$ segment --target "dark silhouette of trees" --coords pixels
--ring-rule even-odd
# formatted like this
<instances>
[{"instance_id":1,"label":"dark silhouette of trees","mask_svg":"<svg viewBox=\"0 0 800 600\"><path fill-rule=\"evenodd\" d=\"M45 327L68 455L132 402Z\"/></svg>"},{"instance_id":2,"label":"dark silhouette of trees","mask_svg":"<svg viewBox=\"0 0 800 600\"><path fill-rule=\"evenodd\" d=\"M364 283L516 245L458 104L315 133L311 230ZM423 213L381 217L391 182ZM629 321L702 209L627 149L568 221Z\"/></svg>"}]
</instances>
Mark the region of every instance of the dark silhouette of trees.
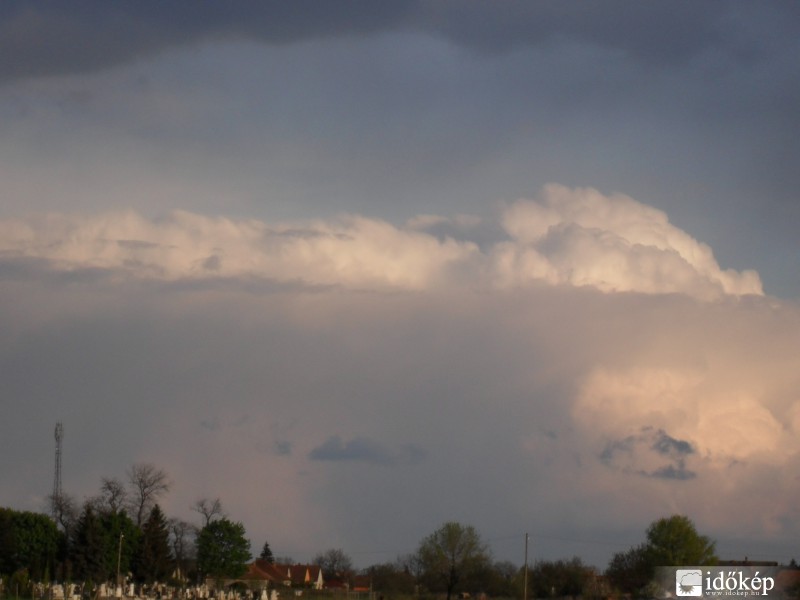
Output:
<instances>
[{"instance_id":1,"label":"dark silhouette of trees","mask_svg":"<svg viewBox=\"0 0 800 600\"><path fill-rule=\"evenodd\" d=\"M87 502L84 507L79 517L74 530L74 537L71 546L71 553L75 578L79 580L97 582L107 580L110 572L109 559L107 551L108 537L100 520L91 503Z\"/></svg>"},{"instance_id":2,"label":"dark silhouette of trees","mask_svg":"<svg viewBox=\"0 0 800 600\"><path fill-rule=\"evenodd\" d=\"M126 573L133 568L139 548L141 531L124 511L107 512L102 514L97 512L92 502L87 502L75 526L69 556L73 566L73 574L77 580L90 581L96 583L114 579L119 561L120 573Z\"/></svg>"},{"instance_id":3,"label":"dark silhouette of trees","mask_svg":"<svg viewBox=\"0 0 800 600\"><path fill-rule=\"evenodd\" d=\"M48 505L57 525L65 535L69 539L70 531L77 520L79 512L76 500L69 494L63 492L57 496L48 495Z\"/></svg>"},{"instance_id":4,"label":"dark silhouette of trees","mask_svg":"<svg viewBox=\"0 0 800 600\"><path fill-rule=\"evenodd\" d=\"M178 571L177 576L183 579L187 577L194 558L194 544L190 543L189 539L196 530L192 524L186 521L176 518L169 519L170 540L172 549L172 554Z\"/></svg>"},{"instance_id":5,"label":"dark silhouette of trees","mask_svg":"<svg viewBox=\"0 0 800 600\"><path fill-rule=\"evenodd\" d=\"M169 491L170 485L169 479L165 471L150 463L138 463L131 466L127 473L130 488L129 497L129 502L131 513L137 526L141 527L145 517L159 498Z\"/></svg>"},{"instance_id":6,"label":"dark silhouette of trees","mask_svg":"<svg viewBox=\"0 0 800 600\"><path fill-rule=\"evenodd\" d=\"M209 525L214 519L225 517L225 515L220 498L216 498L212 500L207 498L203 498L196 501L192 508L192 510L200 514L204 519L202 527Z\"/></svg>"},{"instance_id":7,"label":"dark silhouette of trees","mask_svg":"<svg viewBox=\"0 0 800 600\"><path fill-rule=\"evenodd\" d=\"M594 574L593 569L583 564L580 558L574 556L571 560L537 561L529 573L529 579L532 595L539 598L555 596L581 596Z\"/></svg>"},{"instance_id":8,"label":"dark silhouette of trees","mask_svg":"<svg viewBox=\"0 0 800 600\"><path fill-rule=\"evenodd\" d=\"M142 528L142 535L137 556L135 574L138 581L148 584L165 581L171 576L174 564L169 543L169 530L168 523L158 504L155 504Z\"/></svg>"},{"instance_id":9,"label":"dark silhouette of trees","mask_svg":"<svg viewBox=\"0 0 800 600\"><path fill-rule=\"evenodd\" d=\"M501 597L512 598L521 597L523 593L523 574L521 569L516 565L508 561L498 561L477 572L475 579L475 583L481 591L486 593L489 597Z\"/></svg>"},{"instance_id":10,"label":"dark silhouette of trees","mask_svg":"<svg viewBox=\"0 0 800 600\"><path fill-rule=\"evenodd\" d=\"M95 507L96 511L101 513L108 512L118 512L123 510L126 506L128 498L128 492L123 482L116 478L102 478L100 491L99 495L91 500Z\"/></svg>"},{"instance_id":11,"label":"dark silhouette of trees","mask_svg":"<svg viewBox=\"0 0 800 600\"><path fill-rule=\"evenodd\" d=\"M273 555L272 551L267 541L265 541L260 554L259 558L265 561L270 564L275 564L275 559Z\"/></svg>"},{"instance_id":12,"label":"dark silhouette of trees","mask_svg":"<svg viewBox=\"0 0 800 600\"><path fill-rule=\"evenodd\" d=\"M623 552L619 552L614 554L605 573L612 586L622 592L632 594L637 592L646 586L653 576L653 570L645 543Z\"/></svg>"},{"instance_id":13,"label":"dark silhouette of trees","mask_svg":"<svg viewBox=\"0 0 800 600\"><path fill-rule=\"evenodd\" d=\"M416 585L416 580L415 576L405 569L399 561L394 563L387 563L372 565L363 572L369 576L374 590L410 595L414 593Z\"/></svg>"},{"instance_id":14,"label":"dark silhouette of trees","mask_svg":"<svg viewBox=\"0 0 800 600\"><path fill-rule=\"evenodd\" d=\"M432 592L445 591L448 600L450 600L459 585L468 584L470 577L485 568L490 561L488 549L473 526L465 526L455 522L448 522L421 541L418 551L422 572L422 578Z\"/></svg>"},{"instance_id":15,"label":"dark silhouette of trees","mask_svg":"<svg viewBox=\"0 0 800 600\"><path fill-rule=\"evenodd\" d=\"M351 558L341 549L329 549L324 552L317 554L312 561L313 564L320 566L324 579L332 579L336 578L344 580L348 580L353 574L354 570Z\"/></svg>"}]
</instances>

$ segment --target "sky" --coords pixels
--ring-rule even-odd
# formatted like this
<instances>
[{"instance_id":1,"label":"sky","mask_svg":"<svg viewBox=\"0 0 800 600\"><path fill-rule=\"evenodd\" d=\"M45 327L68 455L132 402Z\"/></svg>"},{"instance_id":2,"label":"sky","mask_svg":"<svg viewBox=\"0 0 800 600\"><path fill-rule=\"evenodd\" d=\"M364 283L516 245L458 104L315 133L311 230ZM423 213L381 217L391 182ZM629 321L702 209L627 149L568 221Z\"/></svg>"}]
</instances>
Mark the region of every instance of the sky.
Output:
<instances>
[{"instance_id":1,"label":"sky","mask_svg":"<svg viewBox=\"0 0 800 600\"><path fill-rule=\"evenodd\" d=\"M149 461L168 472L173 486L161 504L167 515L198 521L190 508L197 499L220 497L229 517L244 524L256 554L267 540L275 554L304 561L329 548L343 548L360 568L414 551L422 538L450 519L476 527L498 559L522 564L526 532L532 560L578 557L602 569L613 554L640 543L651 520L682 513L715 541L721 558L800 559L800 376L798 348L800 337L800 170L800 5L791 2L627 1L498 2L471 0L234 2L8 1L0 8L0 506L44 511L53 485L55 423L63 422L62 488L80 500L96 495L103 477L123 478L130 465Z\"/></svg>"}]
</instances>

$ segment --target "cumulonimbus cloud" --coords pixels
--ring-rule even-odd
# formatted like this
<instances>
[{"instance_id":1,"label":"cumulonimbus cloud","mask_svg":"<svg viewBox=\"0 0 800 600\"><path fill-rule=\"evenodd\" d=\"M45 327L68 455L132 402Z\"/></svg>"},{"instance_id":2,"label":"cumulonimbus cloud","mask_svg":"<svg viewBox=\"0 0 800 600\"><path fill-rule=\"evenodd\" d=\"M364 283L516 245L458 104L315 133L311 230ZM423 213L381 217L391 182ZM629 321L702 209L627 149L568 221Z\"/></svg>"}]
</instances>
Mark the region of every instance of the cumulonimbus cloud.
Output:
<instances>
[{"instance_id":1,"label":"cumulonimbus cloud","mask_svg":"<svg viewBox=\"0 0 800 600\"><path fill-rule=\"evenodd\" d=\"M462 237L438 236L427 229L440 228L447 218L416 218L403 228L378 219L350 215L333 220L293 224L270 224L256 220L235 220L176 211L161 219L147 219L133 212L86 216L53 214L0 221L1 257L7 261L44 260L55 272L100 269L136 277L175 281L232 278L340 286L350 289L395 289L418 290L455 285L509 288L538 284L590 287L606 292L677 293L708 301L722 296L763 295L757 272L720 269L710 248L671 224L664 213L621 194L605 195L593 189L573 189L550 184L536 200L520 200L503 209L497 221L506 237L487 245L471 240L469 229L481 220L459 216L451 221L465 233Z\"/></svg>"},{"instance_id":2,"label":"cumulonimbus cloud","mask_svg":"<svg viewBox=\"0 0 800 600\"><path fill-rule=\"evenodd\" d=\"M359 216L299 223L271 223L176 212L156 220L135 213L30 216L0 221L0 279L4 374L9 398L25 398L14 407L15 422L70 409L72 438L98 439L86 459L84 490L107 468L91 459L111 442L120 456L152 452L185 481L211 482L221 490L257 490L252 494L235 494L234 513L274 535L258 495L275 499L284 539L313 539L329 527L358 532L370 510L376 523L390 522L399 503L406 505L408 523L419 524L419 514L446 517L455 496L466 515L505 515L503 528L529 517L536 502L543 528L564 511L563 497L570 497L569 520L621 527L679 511L720 528L758 533L768 526L780 533L795 513L798 482L785 476L800 464L800 405L796 359L800 315L794 303L764 296L755 273L721 270L710 249L671 224L664 213L624 196L550 185L535 198L512 203L492 217L425 215L400 225ZM104 422L121 414L134 424L124 440ZM192 494L209 493L189 485L176 505L189 506ZM524 501L497 497L496 490L515 487Z\"/></svg>"}]
</instances>

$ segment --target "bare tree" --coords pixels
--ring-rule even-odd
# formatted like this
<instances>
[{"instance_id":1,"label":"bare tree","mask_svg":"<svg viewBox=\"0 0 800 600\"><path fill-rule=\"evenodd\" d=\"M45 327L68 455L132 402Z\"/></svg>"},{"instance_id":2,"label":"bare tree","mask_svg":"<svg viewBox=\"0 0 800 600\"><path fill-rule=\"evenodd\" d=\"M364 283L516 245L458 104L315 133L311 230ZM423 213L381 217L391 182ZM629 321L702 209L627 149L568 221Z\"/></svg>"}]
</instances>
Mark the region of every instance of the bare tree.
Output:
<instances>
[{"instance_id":1,"label":"bare tree","mask_svg":"<svg viewBox=\"0 0 800 600\"><path fill-rule=\"evenodd\" d=\"M456 587L472 574L489 565L489 548L482 540L474 527L462 525L456 522L448 522L421 541L417 554L422 566L423 581L427 580L432 591L446 591L447 600L451 600L456 591Z\"/></svg>"},{"instance_id":2,"label":"bare tree","mask_svg":"<svg viewBox=\"0 0 800 600\"><path fill-rule=\"evenodd\" d=\"M72 528L78 517L77 501L70 495L62 492L58 497L51 495L48 496L48 501L57 526L60 526L65 533L69 534Z\"/></svg>"},{"instance_id":3,"label":"bare tree","mask_svg":"<svg viewBox=\"0 0 800 600\"><path fill-rule=\"evenodd\" d=\"M221 518L225 516L222 506L221 500L218 498L211 500L207 498L203 498L196 501L191 509L203 516L204 520L203 526L207 526L216 518Z\"/></svg>"},{"instance_id":4,"label":"bare tree","mask_svg":"<svg viewBox=\"0 0 800 600\"><path fill-rule=\"evenodd\" d=\"M137 525L141 527L145 516L159 498L169 490L171 484L165 471L150 463L135 463L127 472L130 488L129 503L132 515L134 515Z\"/></svg>"},{"instance_id":5,"label":"bare tree","mask_svg":"<svg viewBox=\"0 0 800 600\"><path fill-rule=\"evenodd\" d=\"M98 513L115 513L120 511L125 508L128 494L124 484L118 478L102 478L101 483L100 494L88 500Z\"/></svg>"},{"instance_id":6,"label":"bare tree","mask_svg":"<svg viewBox=\"0 0 800 600\"><path fill-rule=\"evenodd\" d=\"M101 493L105 499L106 505L114 512L121 510L125 505L127 497L127 491L123 482L116 478L103 478L101 485Z\"/></svg>"},{"instance_id":7,"label":"bare tree","mask_svg":"<svg viewBox=\"0 0 800 600\"><path fill-rule=\"evenodd\" d=\"M193 552L194 544L190 543L188 539L191 533L196 532L196 528L189 522L176 518L171 518L169 522L170 539L174 558L179 571L179 577L185 579L188 571L188 564L190 560L194 558Z\"/></svg>"},{"instance_id":8,"label":"bare tree","mask_svg":"<svg viewBox=\"0 0 800 600\"><path fill-rule=\"evenodd\" d=\"M326 579L339 578L348 579L353 574L354 570L351 558L341 549L330 549L322 553L317 554L313 560L313 564L320 566Z\"/></svg>"}]
</instances>

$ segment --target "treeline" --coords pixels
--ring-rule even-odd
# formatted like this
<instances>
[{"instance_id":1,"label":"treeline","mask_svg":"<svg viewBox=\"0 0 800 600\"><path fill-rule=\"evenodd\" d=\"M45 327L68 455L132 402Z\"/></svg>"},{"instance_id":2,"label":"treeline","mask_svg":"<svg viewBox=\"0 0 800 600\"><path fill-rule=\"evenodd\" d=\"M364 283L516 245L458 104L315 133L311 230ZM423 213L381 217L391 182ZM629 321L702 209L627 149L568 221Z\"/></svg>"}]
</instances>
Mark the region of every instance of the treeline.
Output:
<instances>
[{"instance_id":1,"label":"treeline","mask_svg":"<svg viewBox=\"0 0 800 600\"><path fill-rule=\"evenodd\" d=\"M133 465L126 473L126 483L114 478L103 479L98 494L85 500L79 509L71 497L51 498L52 516L0 507L0 569L5 589L29 590L32 582L68 582L92 585L103 583L171 583L178 586L210 579L218 581L237 579L243 574L252 558L244 526L225 517L220 499L199 499L192 508L200 517L199 525L165 515L157 502L171 487L166 472L149 463ZM459 593L484 593L493 597L522 597L527 585L527 597L538 598L573 596L607 597L616 593L635 594L642 592L652 579L656 566L703 565L716 563L713 541L700 535L687 517L677 515L651 523L643 543L613 557L603 574L578 558L536 562L526 570L508 561L494 561L486 543L473 527L454 522L447 523L421 540L416 551L390 562L377 564L357 572L343 549L332 549L318 554L312 562L320 566L326 582L353 586L357 577L368 578L371 590L390 595L445 595L450 600ZM294 563L289 557L274 558L269 544L265 541L259 558L268 562Z\"/></svg>"},{"instance_id":2,"label":"treeline","mask_svg":"<svg viewBox=\"0 0 800 600\"><path fill-rule=\"evenodd\" d=\"M170 490L170 481L165 471L148 462L131 465L126 474L126 481L115 478L103 478L98 493L87 499L80 505L68 494L50 498L51 515L0 508L0 570L6 589L28 590L32 582L65 582L99 584L105 582L133 582L143 584L172 581L183 582L190 576L199 577L197 556L199 533L211 523L225 518L220 500L197 500L193 508L202 518L201 526L176 518L167 518L157 502ZM247 548L245 559L249 560L249 542Z\"/></svg>"},{"instance_id":3,"label":"treeline","mask_svg":"<svg viewBox=\"0 0 800 600\"><path fill-rule=\"evenodd\" d=\"M483 592L490 596L515 597L549 598L565 597L604 598L617 595L652 597L650 586L658 566L699 566L716 564L715 543L707 537L699 534L691 520L685 516L675 515L653 521L646 531L644 543L615 554L604 573L586 564L579 558L551 561L538 561L529 567L526 578L525 569L508 562L493 562L487 545L473 528L450 522L422 540L416 552L393 563L370 567L367 571L372 577L374 589L419 594L446 594L448 599L460 592Z\"/></svg>"}]
</instances>

